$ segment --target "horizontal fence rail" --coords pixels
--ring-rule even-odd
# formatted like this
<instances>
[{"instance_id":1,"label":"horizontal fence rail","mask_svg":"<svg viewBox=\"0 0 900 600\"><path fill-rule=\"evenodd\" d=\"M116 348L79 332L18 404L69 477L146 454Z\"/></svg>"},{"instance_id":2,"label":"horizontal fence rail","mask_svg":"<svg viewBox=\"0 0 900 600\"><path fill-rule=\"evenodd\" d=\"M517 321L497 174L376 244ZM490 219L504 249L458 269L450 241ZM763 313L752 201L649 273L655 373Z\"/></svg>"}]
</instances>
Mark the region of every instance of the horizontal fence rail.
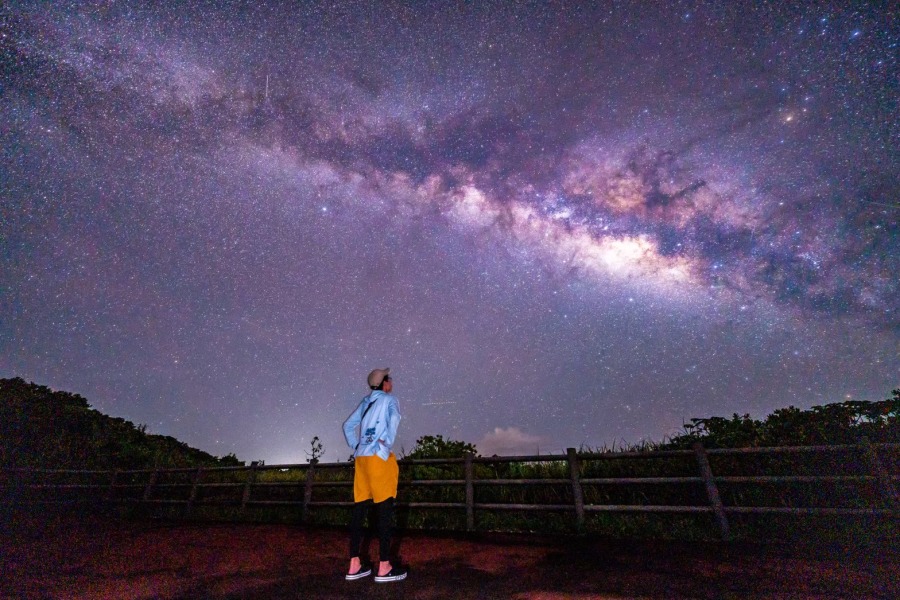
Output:
<instances>
[{"instance_id":1,"label":"horizontal fence rail","mask_svg":"<svg viewBox=\"0 0 900 600\"><path fill-rule=\"evenodd\" d=\"M428 477L401 478L398 505L411 510L464 510L466 531L476 531L476 512L503 511L570 513L575 530L583 530L587 513L691 513L713 515L721 538L730 538L729 514L844 515L895 515L900 505L897 490L900 443L873 444L864 439L857 445L807 446L707 449L698 443L691 450L589 453L568 449L566 454L507 457L477 457L469 454L465 458L400 460L401 472L434 469ZM272 465L253 462L250 466L99 471L95 470L14 468L0 470L0 485L5 503L61 503L84 502L138 505L170 505L183 507L186 516L198 505L231 506L245 512L249 507L292 507L298 509L304 522L319 508L344 508L352 506L352 462ZM756 497L766 497L761 486L786 488L800 484L865 486L876 491L851 506L744 505L722 497L721 486L755 486ZM710 459L719 461L754 455L785 461L799 455L818 456L833 472L820 474L715 474ZM598 502L597 489L666 486L684 486L700 502L677 504ZM564 502L493 502L478 498L494 489L529 489L538 487L553 490ZM679 469L693 473L639 476L641 465L653 460L686 461ZM460 490L457 501L422 501L410 498L415 489ZM595 472L615 463L623 473L597 476ZM509 473L536 473L543 468L547 477L522 477ZM784 470L784 464L765 467ZM348 499L334 500L335 492ZM453 477L448 470L462 470Z\"/></svg>"}]
</instances>

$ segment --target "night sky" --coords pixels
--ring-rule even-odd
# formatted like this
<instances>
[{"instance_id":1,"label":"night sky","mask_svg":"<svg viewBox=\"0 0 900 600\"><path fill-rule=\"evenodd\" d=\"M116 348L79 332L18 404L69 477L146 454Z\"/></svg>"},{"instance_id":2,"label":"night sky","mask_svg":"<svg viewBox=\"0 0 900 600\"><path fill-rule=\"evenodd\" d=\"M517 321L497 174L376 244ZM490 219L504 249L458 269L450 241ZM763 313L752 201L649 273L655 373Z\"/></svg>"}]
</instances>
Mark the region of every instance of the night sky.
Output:
<instances>
[{"instance_id":1,"label":"night sky","mask_svg":"<svg viewBox=\"0 0 900 600\"><path fill-rule=\"evenodd\" d=\"M900 381L900 20L896 3L835 2L801 7L747 2L573 3L449 2L325 3L33 3L12 1L0 8L0 373L83 395L97 409L218 455L275 463L304 462L313 435L322 438L328 460L347 460L340 424L367 392L365 377L372 368L391 367L403 417L396 449L410 450L419 436L433 434L474 443L482 454L558 453L568 446L597 447L664 439L690 418L748 413L759 419L778 407L887 398Z\"/></svg>"}]
</instances>

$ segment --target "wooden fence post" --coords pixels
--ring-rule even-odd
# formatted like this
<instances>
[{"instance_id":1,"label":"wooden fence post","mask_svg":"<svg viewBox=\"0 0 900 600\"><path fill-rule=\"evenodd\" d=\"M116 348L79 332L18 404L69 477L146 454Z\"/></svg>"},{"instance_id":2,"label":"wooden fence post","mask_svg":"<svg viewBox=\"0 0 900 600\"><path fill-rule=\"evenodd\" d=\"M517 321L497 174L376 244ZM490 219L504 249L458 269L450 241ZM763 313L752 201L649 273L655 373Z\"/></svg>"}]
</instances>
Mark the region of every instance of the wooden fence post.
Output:
<instances>
[{"instance_id":1,"label":"wooden fence post","mask_svg":"<svg viewBox=\"0 0 900 600\"><path fill-rule=\"evenodd\" d=\"M247 477L244 488L242 497L241 512L245 512L246 506L250 499L251 489L252 484L255 483L256 475L256 470L259 464L259 461L252 461L248 471Z\"/></svg>"},{"instance_id":2,"label":"wooden fence post","mask_svg":"<svg viewBox=\"0 0 900 600\"><path fill-rule=\"evenodd\" d=\"M199 491L199 487L203 474L203 468L199 466L194 474L191 491L185 510L186 515L190 514L197 499Z\"/></svg>"},{"instance_id":3,"label":"wooden fence post","mask_svg":"<svg viewBox=\"0 0 900 600\"><path fill-rule=\"evenodd\" d=\"M879 480L881 493L892 510L897 510L900 505L900 499L896 488L878 456L876 448L872 445L868 437L863 436L860 440L860 446L869 463L870 468L874 476Z\"/></svg>"},{"instance_id":4,"label":"wooden fence post","mask_svg":"<svg viewBox=\"0 0 900 600\"><path fill-rule=\"evenodd\" d=\"M473 453L466 453L464 466L465 476L466 517L466 530L470 532L475 531L474 508L474 476Z\"/></svg>"},{"instance_id":5,"label":"wooden fence post","mask_svg":"<svg viewBox=\"0 0 900 600\"><path fill-rule=\"evenodd\" d=\"M312 500L313 487L315 463L310 462L307 470L302 509L301 519L303 523L307 523L309 515L309 506Z\"/></svg>"},{"instance_id":6,"label":"wooden fence post","mask_svg":"<svg viewBox=\"0 0 900 600\"><path fill-rule=\"evenodd\" d=\"M114 490L118 475L119 471L120 470L116 469L111 472L109 488L107 493L106 500L108 502L112 502L114 498Z\"/></svg>"},{"instance_id":7,"label":"wooden fence post","mask_svg":"<svg viewBox=\"0 0 900 600\"><path fill-rule=\"evenodd\" d=\"M580 464L575 448L567 448L567 456L573 493L576 521L576 527L579 532L583 531L585 523L584 504L583 492L580 480Z\"/></svg>"},{"instance_id":8,"label":"wooden fence post","mask_svg":"<svg viewBox=\"0 0 900 600\"><path fill-rule=\"evenodd\" d=\"M712 471L705 450L700 442L694 442L693 447L705 485L708 498L712 506L720 531L723 540L728 540L730 537L730 531L728 521L714 480Z\"/></svg>"},{"instance_id":9,"label":"wooden fence post","mask_svg":"<svg viewBox=\"0 0 900 600\"><path fill-rule=\"evenodd\" d=\"M144 491L142 500L145 502L149 501L150 499L153 487L155 486L158 480L159 474L159 469L157 468L151 475L150 479Z\"/></svg>"}]
</instances>

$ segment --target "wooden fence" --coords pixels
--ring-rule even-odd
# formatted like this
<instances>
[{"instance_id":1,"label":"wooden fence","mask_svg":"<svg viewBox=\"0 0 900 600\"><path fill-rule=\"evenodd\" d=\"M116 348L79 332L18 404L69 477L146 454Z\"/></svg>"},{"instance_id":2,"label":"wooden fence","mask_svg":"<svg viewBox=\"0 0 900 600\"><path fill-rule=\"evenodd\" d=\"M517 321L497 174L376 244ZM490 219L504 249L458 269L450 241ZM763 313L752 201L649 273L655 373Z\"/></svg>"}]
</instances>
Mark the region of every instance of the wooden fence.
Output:
<instances>
[{"instance_id":1,"label":"wooden fence","mask_svg":"<svg viewBox=\"0 0 900 600\"><path fill-rule=\"evenodd\" d=\"M561 455L435 459L401 460L401 473L412 467L461 467L462 478L401 479L398 506L413 509L440 509L465 512L465 530L476 531L476 511L530 511L571 513L572 525L582 531L588 513L705 513L713 516L722 539L730 538L729 516L737 514L838 515L895 515L900 505L897 489L900 444L871 444L865 439L858 445L805 446L709 449L695 443L693 449L643 452L578 453L573 447ZM4 500L8 503L63 502L97 502L139 505L181 505L187 515L199 504L229 505L245 512L250 507L289 506L300 510L304 522L319 507L351 507L352 463L265 465L254 463L248 466L232 467L115 471L7 469L0 472ZM821 486L839 484L875 490L874 494L862 494L852 506L797 506L745 505L723 502L720 489L723 485L788 486L798 484ZM820 456L820 464L830 465L831 473L803 474L714 474L710 461L751 455L786 456ZM586 501L586 492L598 487L685 485L699 486L703 503L683 504L627 503L622 505ZM569 500L565 503L496 503L479 501L477 492L495 486L517 487L549 486L566 487ZM518 478L514 477L484 477L476 473L476 465L518 465L520 474L545 463L555 463L557 467L543 472L568 475L563 477ZM694 474L669 476L635 476L637 462L655 459L692 461ZM427 502L404 500L412 489L425 486L464 489L463 502ZM591 476L587 464L600 471L604 461L633 461L626 476ZM296 474L290 479L261 481L259 476L267 471ZM324 488L338 488L344 500L322 499ZM293 499L272 499L272 490L287 489L295 492ZM207 497L210 490L232 490L230 497ZM173 482L179 476L188 481ZM242 481L221 481L230 477Z\"/></svg>"}]
</instances>

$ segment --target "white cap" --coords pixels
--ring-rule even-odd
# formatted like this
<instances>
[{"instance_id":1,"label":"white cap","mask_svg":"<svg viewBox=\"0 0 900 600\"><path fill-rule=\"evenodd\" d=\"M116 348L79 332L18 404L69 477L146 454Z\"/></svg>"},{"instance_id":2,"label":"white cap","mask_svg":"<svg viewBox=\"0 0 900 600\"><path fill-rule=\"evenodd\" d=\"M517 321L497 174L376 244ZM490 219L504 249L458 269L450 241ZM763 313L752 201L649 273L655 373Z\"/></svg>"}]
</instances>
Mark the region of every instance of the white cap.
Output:
<instances>
[{"instance_id":1,"label":"white cap","mask_svg":"<svg viewBox=\"0 0 900 600\"><path fill-rule=\"evenodd\" d=\"M384 368L382 369L375 369L369 373L367 381L370 388L374 389L379 387L383 382L385 377L389 376L390 368Z\"/></svg>"}]
</instances>

